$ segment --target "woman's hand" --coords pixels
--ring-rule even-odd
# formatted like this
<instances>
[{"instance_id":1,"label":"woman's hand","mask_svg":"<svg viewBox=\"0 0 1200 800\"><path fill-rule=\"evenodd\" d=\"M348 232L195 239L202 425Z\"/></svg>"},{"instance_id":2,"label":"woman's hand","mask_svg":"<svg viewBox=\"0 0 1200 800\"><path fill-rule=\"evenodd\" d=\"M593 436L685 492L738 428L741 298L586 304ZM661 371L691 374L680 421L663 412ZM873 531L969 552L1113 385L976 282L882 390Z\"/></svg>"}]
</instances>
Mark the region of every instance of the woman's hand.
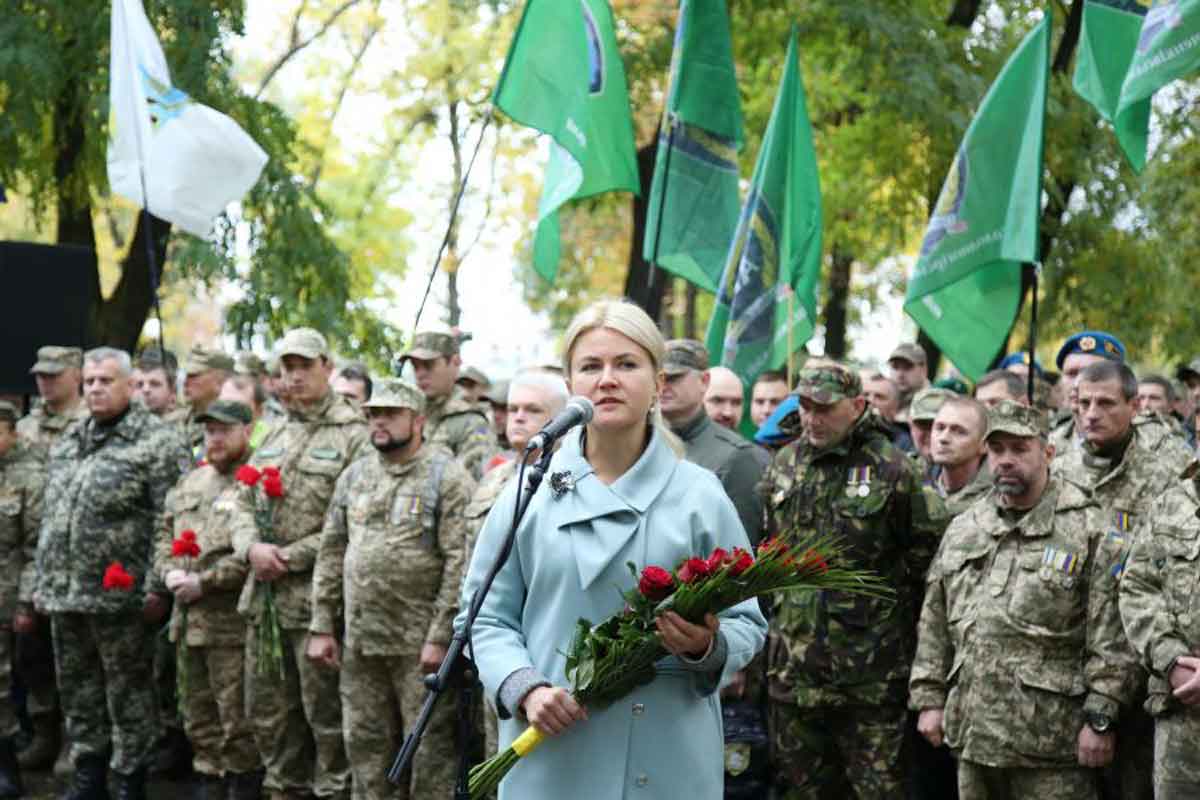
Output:
<instances>
[{"instance_id":1,"label":"woman's hand","mask_svg":"<svg viewBox=\"0 0 1200 800\"><path fill-rule=\"evenodd\" d=\"M532 689L521 702L521 706L528 721L543 734L550 736L560 734L577 721L583 721L587 719L586 711L567 690L559 687L543 687Z\"/></svg>"},{"instance_id":2,"label":"woman's hand","mask_svg":"<svg viewBox=\"0 0 1200 800\"><path fill-rule=\"evenodd\" d=\"M663 646L675 656L696 660L703 658L708 652L719 629L719 620L714 614L707 614L703 625L696 625L688 622L675 612L667 611L655 620Z\"/></svg>"}]
</instances>

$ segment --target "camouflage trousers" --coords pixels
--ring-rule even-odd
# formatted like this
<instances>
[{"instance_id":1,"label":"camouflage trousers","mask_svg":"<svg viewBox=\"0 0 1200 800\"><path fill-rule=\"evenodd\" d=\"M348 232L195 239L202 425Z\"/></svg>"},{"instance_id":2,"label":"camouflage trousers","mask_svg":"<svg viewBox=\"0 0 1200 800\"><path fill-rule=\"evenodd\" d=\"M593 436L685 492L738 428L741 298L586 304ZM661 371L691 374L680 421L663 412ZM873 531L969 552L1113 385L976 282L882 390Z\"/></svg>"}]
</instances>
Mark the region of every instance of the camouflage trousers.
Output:
<instances>
[{"instance_id":1,"label":"camouflage trousers","mask_svg":"<svg viewBox=\"0 0 1200 800\"><path fill-rule=\"evenodd\" d=\"M1200 797L1200 749L1197 745L1200 740L1200 707L1173 708L1166 713L1155 718L1153 779L1156 800L1182 800Z\"/></svg>"},{"instance_id":2,"label":"camouflage trousers","mask_svg":"<svg viewBox=\"0 0 1200 800\"><path fill-rule=\"evenodd\" d=\"M57 677L72 759L76 764L81 756L111 754L110 767L118 773L129 774L148 764L161 731L152 665L153 646L152 637L139 614L89 614L63 613L51 615L51 620Z\"/></svg>"},{"instance_id":3,"label":"camouflage trousers","mask_svg":"<svg viewBox=\"0 0 1200 800\"><path fill-rule=\"evenodd\" d=\"M12 700L12 686L13 634L8 631L0 630L0 738L9 739L19 734L19 726Z\"/></svg>"},{"instance_id":4,"label":"camouflage trousers","mask_svg":"<svg viewBox=\"0 0 1200 800\"><path fill-rule=\"evenodd\" d=\"M179 703L176 691L176 647L161 630L154 638L154 649L153 662L154 678L160 702L160 719L165 727L177 729L183 727L179 714Z\"/></svg>"},{"instance_id":5,"label":"camouflage trousers","mask_svg":"<svg viewBox=\"0 0 1200 800\"><path fill-rule=\"evenodd\" d=\"M244 773L259 769L260 761L252 726L245 712L244 649L239 647L184 647L181 657L186 659L186 691L182 697L184 728L194 750L194 769L203 775L220 776L230 773Z\"/></svg>"},{"instance_id":6,"label":"camouflage trousers","mask_svg":"<svg viewBox=\"0 0 1200 800\"><path fill-rule=\"evenodd\" d=\"M386 775L409 727L418 717L426 692L422 682L424 676L414 649L412 656L368 656L349 648L344 651L340 686L347 751L353 769L353 800L379 800L408 797L417 800L453 797L457 768L456 747L456 696L451 692L443 696L436 705L413 761L409 791L389 783Z\"/></svg>"},{"instance_id":7,"label":"camouflage trousers","mask_svg":"<svg viewBox=\"0 0 1200 800\"><path fill-rule=\"evenodd\" d=\"M338 689L338 672L314 666L305 656L307 632L288 628L282 631L283 676L257 674L259 642L256 625L248 625L245 654L246 706L263 766L266 770L264 788L278 792L311 793L319 798L343 796L350 789L350 777L342 731L342 715Z\"/></svg>"},{"instance_id":8,"label":"camouflage trousers","mask_svg":"<svg viewBox=\"0 0 1200 800\"><path fill-rule=\"evenodd\" d=\"M1098 796L1099 771L1091 768L1065 766L1052 768L993 767L963 760L958 764L958 783L960 800L1095 800Z\"/></svg>"},{"instance_id":9,"label":"camouflage trousers","mask_svg":"<svg viewBox=\"0 0 1200 800\"><path fill-rule=\"evenodd\" d=\"M27 709L31 715L38 715L56 713L59 709L58 691L54 677L55 663L49 617L39 614L35 618L37 622L35 630L27 634L16 634L16 671L27 692Z\"/></svg>"},{"instance_id":10,"label":"camouflage trousers","mask_svg":"<svg viewBox=\"0 0 1200 800\"><path fill-rule=\"evenodd\" d=\"M903 707L826 707L804 708L771 700L768 709L773 768L776 774L777 795L780 800L800 800L853 797L889 800L905 797L905 773L903 759L907 713Z\"/></svg>"}]
</instances>

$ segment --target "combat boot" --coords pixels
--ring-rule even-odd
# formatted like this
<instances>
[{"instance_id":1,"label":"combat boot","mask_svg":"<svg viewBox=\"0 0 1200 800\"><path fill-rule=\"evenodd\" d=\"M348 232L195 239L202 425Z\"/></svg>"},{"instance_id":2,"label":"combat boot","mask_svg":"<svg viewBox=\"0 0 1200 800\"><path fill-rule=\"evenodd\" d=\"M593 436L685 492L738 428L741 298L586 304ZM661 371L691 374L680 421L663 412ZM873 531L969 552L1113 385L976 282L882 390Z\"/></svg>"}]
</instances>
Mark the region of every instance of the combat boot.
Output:
<instances>
[{"instance_id":1,"label":"combat boot","mask_svg":"<svg viewBox=\"0 0 1200 800\"><path fill-rule=\"evenodd\" d=\"M180 781L190 777L193 769L193 753L190 742L183 730L177 727L168 727L165 734L159 742L151 772L156 776L171 781Z\"/></svg>"},{"instance_id":2,"label":"combat boot","mask_svg":"<svg viewBox=\"0 0 1200 800\"><path fill-rule=\"evenodd\" d=\"M262 769L243 773L230 773L224 778L225 788L225 800L261 800L264 772Z\"/></svg>"},{"instance_id":3,"label":"combat boot","mask_svg":"<svg viewBox=\"0 0 1200 800\"><path fill-rule=\"evenodd\" d=\"M0 798L17 798L23 796L24 790L21 779L20 770L16 755L14 741L10 738L0 740Z\"/></svg>"},{"instance_id":4,"label":"combat boot","mask_svg":"<svg viewBox=\"0 0 1200 800\"><path fill-rule=\"evenodd\" d=\"M44 713L31 716L33 738L28 746L18 753L18 762L21 768L34 771L49 769L54 763L59 754L61 742L59 721L55 713Z\"/></svg>"},{"instance_id":5,"label":"combat boot","mask_svg":"<svg viewBox=\"0 0 1200 800\"><path fill-rule=\"evenodd\" d=\"M106 782L107 774L107 757L98 755L85 755L80 757L76 763L70 786L66 792L61 796L60 800L110 800Z\"/></svg>"},{"instance_id":6,"label":"combat boot","mask_svg":"<svg viewBox=\"0 0 1200 800\"><path fill-rule=\"evenodd\" d=\"M116 795L116 800L146 800L146 775L147 771L144 766L129 774L114 772Z\"/></svg>"}]
</instances>

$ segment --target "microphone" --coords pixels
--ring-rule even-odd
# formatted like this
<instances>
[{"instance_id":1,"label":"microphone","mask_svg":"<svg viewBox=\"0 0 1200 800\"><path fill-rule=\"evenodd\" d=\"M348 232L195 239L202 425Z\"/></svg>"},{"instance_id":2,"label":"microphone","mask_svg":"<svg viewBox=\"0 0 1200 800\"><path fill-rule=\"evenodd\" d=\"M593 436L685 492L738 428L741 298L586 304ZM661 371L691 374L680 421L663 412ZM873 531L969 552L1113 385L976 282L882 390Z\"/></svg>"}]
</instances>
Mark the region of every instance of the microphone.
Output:
<instances>
[{"instance_id":1,"label":"microphone","mask_svg":"<svg viewBox=\"0 0 1200 800\"><path fill-rule=\"evenodd\" d=\"M590 422L594 415L594 407L590 400L581 396L574 396L569 399L563 409L534 436L529 441L525 448L526 453L545 448L575 426Z\"/></svg>"}]
</instances>

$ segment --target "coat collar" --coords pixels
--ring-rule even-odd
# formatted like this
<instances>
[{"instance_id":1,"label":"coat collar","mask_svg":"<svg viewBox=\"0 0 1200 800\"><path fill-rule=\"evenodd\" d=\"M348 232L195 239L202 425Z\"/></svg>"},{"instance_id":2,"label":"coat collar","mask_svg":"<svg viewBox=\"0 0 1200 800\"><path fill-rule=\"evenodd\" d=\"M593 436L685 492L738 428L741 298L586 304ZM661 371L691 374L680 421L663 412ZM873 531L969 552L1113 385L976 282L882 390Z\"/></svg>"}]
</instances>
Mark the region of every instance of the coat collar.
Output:
<instances>
[{"instance_id":1,"label":"coat collar","mask_svg":"<svg viewBox=\"0 0 1200 800\"><path fill-rule=\"evenodd\" d=\"M569 528L582 585L586 589L604 570L639 529L642 515L666 487L680 461L657 430L652 433L650 442L636 463L613 484L605 486L596 476L592 467L582 455L582 429L568 438L552 460L546 485L554 473L570 471L575 487L559 496L550 496L544 503L557 529ZM541 491L549 493L550 489L547 484Z\"/></svg>"}]
</instances>

